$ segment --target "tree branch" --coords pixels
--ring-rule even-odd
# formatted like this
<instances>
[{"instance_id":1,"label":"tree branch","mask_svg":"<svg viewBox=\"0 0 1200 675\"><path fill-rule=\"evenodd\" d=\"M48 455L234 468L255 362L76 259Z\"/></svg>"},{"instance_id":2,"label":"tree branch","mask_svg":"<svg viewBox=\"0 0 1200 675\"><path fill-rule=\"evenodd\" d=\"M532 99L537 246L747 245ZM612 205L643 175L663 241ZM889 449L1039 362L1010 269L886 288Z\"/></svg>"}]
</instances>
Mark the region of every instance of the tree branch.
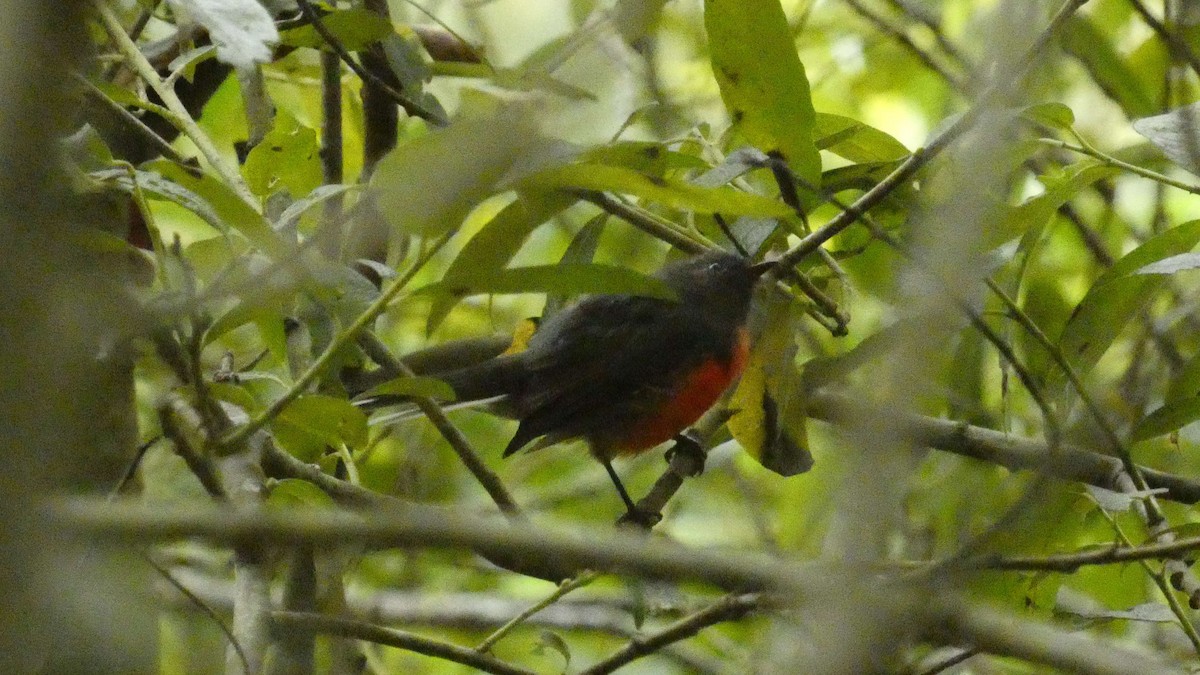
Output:
<instances>
[{"instance_id":1,"label":"tree branch","mask_svg":"<svg viewBox=\"0 0 1200 675\"><path fill-rule=\"evenodd\" d=\"M313 613L277 611L271 614L273 621L279 626L371 642L394 647L470 666L484 672L500 675L535 675L534 671L514 666L489 655L465 647L431 639L407 632L357 620Z\"/></svg>"},{"instance_id":2,"label":"tree branch","mask_svg":"<svg viewBox=\"0 0 1200 675\"><path fill-rule=\"evenodd\" d=\"M1064 445L1052 454L1048 444L960 422L917 415L906 415L903 423L914 442L933 448L1001 465L1014 470L1042 470L1062 480L1075 481L1121 492L1116 480L1122 469L1119 458ZM807 411L811 417L837 425L849 424L863 415L888 414L874 407L831 392L810 394ZM1190 505L1200 501L1200 483L1183 477L1138 466L1150 489L1164 488L1169 491L1161 497Z\"/></svg>"},{"instance_id":3,"label":"tree branch","mask_svg":"<svg viewBox=\"0 0 1200 675\"><path fill-rule=\"evenodd\" d=\"M748 595L729 595L708 607L683 618L662 630L647 636L631 640L627 645L603 660L581 671L579 675L606 675L632 662L637 659L656 652L674 643L690 638L703 629L722 622L736 620L761 607L762 597L753 593Z\"/></svg>"}]
</instances>

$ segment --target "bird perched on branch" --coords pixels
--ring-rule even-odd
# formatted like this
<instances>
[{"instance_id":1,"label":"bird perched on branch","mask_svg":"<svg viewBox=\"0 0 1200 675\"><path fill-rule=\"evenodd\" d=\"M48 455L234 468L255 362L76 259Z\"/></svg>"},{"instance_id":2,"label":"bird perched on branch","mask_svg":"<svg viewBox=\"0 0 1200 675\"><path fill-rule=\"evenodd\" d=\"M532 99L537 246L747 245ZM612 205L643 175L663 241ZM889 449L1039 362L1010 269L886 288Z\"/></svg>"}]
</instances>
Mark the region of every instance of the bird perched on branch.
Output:
<instances>
[{"instance_id":1,"label":"bird perched on branch","mask_svg":"<svg viewBox=\"0 0 1200 675\"><path fill-rule=\"evenodd\" d=\"M531 450L569 439L586 439L592 455L606 468L632 517L640 515L611 464L614 457L639 454L677 436L707 411L744 369L749 349L746 322L756 281L773 263L750 264L746 259L718 250L666 265L654 274L677 294L674 300L631 295L593 295L543 321L523 351L502 355L479 364L433 375L451 385L459 402L486 401L494 412L521 421L502 455L508 457L535 442Z\"/></svg>"}]
</instances>

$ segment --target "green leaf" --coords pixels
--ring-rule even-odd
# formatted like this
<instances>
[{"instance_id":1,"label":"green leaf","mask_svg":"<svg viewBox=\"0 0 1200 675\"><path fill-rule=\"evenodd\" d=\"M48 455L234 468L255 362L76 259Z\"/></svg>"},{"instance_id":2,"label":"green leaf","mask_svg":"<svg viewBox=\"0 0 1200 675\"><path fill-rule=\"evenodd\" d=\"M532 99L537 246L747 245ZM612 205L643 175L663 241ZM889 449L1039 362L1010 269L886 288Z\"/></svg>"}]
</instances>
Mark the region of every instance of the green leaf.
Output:
<instances>
[{"instance_id":1,"label":"green leaf","mask_svg":"<svg viewBox=\"0 0 1200 675\"><path fill-rule=\"evenodd\" d=\"M448 268L442 281L450 285L456 279L487 271L497 271L505 267L521 247L534 229L577 201L576 197L561 191L528 191L518 193L517 199L502 209L480 230L467 243ZM435 298L427 320L427 332L432 333L441 323L461 298L446 293Z\"/></svg>"},{"instance_id":2,"label":"green leaf","mask_svg":"<svg viewBox=\"0 0 1200 675\"><path fill-rule=\"evenodd\" d=\"M417 291L424 293L448 293L460 297L483 294L549 293L567 295L590 294L631 294L673 300L677 298L673 290L661 280L621 267L603 264L562 264L558 265L536 266L469 273L455 279L435 283Z\"/></svg>"},{"instance_id":3,"label":"green leaf","mask_svg":"<svg viewBox=\"0 0 1200 675\"><path fill-rule=\"evenodd\" d=\"M274 227L281 231L293 228L297 225L303 214L313 207L353 190L360 189L361 185L349 184L325 184L317 187L303 197L292 202L279 217Z\"/></svg>"},{"instance_id":4,"label":"green leaf","mask_svg":"<svg viewBox=\"0 0 1200 675\"><path fill-rule=\"evenodd\" d=\"M1096 281L1072 314L1057 344L1067 360L1081 375L1091 369L1109 347L1126 324L1144 305L1165 280L1162 276L1135 274L1143 267L1171 256L1188 251L1200 243L1200 220L1182 224L1153 237L1120 259ZM1060 381L1062 375L1054 370L1053 381Z\"/></svg>"},{"instance_id":5,"label":"green leaf","mask_svg":"<svg viewBox=\"0 0 1200 675\"><path fill-rule=\"evenodd\" d=\"M204 282L210 282L222 273L228 273L230 267L236 260L244 260L243 256L247 255L248 244L243 240L217 236L192 242L184 250L184 256L193 269L198 279Z\"/></svg>"},{"instance_id":6,"label":"green leaf","mask_svg":"<svg viewBox=\"0 0 1200 675\"><path fill-rule=\"evenodd\" d=\"M1031 233L1037 238L1061 206L1095 183L1120 174L1120 169L1088 160L1070 166L1061 175L1049 175L1040 177L1046 189L1042 194L1030 199L1007 212L997 226L988 232L987 247L996 246L1024 233ZM1034 238L1023 243L1028 246L1034 244Z\"/></svg>"},{"instance_id":7,"label":"green leaf","mask_svg":"<svg viewBox=\"0 0 1200 675\"><path fill-rule=\"evenodd\" d=\"M216 399L235 405L248 413L252 413L262 408L248 390L242 386L229 382L208 382L209 393Z\"/></svg>"},{"instance_id":8,"label":"green leaf","mask_svg":"<svg viewBox=\"0 0 1200 675\"><path fill-rule=\"evenodd\" d=\"M344 443L352 447L365 442L367 434L367 418L364 412L345 399L324 395L311 394L300 397L284 408L271 424L276 439L285 450L305 461L312 461L321 455L327 446L337 446Z\"/></svg>"},{"instance_id":9,"label":"green leaf","mask_svg":"<svg viewBox=\"0 0 1200 675\"><path fill-rule=\"evenodd\" d=\"M284 287L274 288L265 293L259 292L254 297L237 301L229 310L218 316L204 333L204 344L206 345L222 337L231 331L248 323L273 321L282 323L285 307L294 289Z\"/></svg>"},{"instance_id":10,"label":"green leaf","mask_svg":"<svg viewBox=\"0 0 1200 675\"><path fill-rule=\"evenodd\" d=\"M135 92L102 79L89 79L90 83L99 89L114 102L124 106L131 107L148 111L167 119L173 119L173 114L166 107L152 103L142 98Z\"/></svg>"},{"instance_id":11,"label":"green leaf","mask_svg":"<svg viewBox=\"0 0 1200 675\"><path fill-rule=\"evenodd\" d=\"M897 162L871 162L869 163L859 163L837 168L824 172L822 186L829 193L833 194L845 190L857 190L866 191L872 188L896 168ZM908 185L898 187L894 193L903 193L908 190Z\"/></svg>"},{"instance_id":12,"label":"green leaf","mask_svg":"<svg viewBox=\"0 0 1200 675\"><path fill-rule=\"evenodd\" d=\"M1133 428L1131 436L1132 440L1136 442L1150 439L1180 430L1187 425L1200 420L1200 396L1194 394L1189 398L1185 398L1169 402L1158 408L1139 421Z\"/></svg>"},{"instance_id":13,"label":"green leaf","mask_svg":"<svg viewBox=\"0 0 1200 675\"><path fill-rule=\"evenodd\" d=\"M228 227L243 234L254 246L276 258L291 255L290 248L270 226L266 219L223 182L206 173L197 176L188 169L166 160L156 160L143 165L198 196L211 207L223 225L222 230Z\"/></svg>"},{"instance_id":14,"label":"green leaf","mask_svg":"<svg viewBox=\"0 0 1200 675\"><path fill-rule=\"evenodd\" d=\"M361 50L393 33L393 27L388 19L374 12L360 8L351 8L330 13L322 17L322 24L343 45L350 51ZM328 49L328 43L312 25L304 25L280 32L280 44L296 47L321 48Z\"/></svg>"},{"instance_id":15,"label":"green leaf","mask_svg":"<svg viewBox=\"0 0 1200 675\"><path fill-rule=\"evenodd\" d=\"M534 650L534 655L542 655L548 649L558 653L564 658L564 673L566 666L570 666L571 658L571 654L570 649L566 641L558 634L548 630L541 630L539 634L538 642Z\"/></svg>"},{"instance_id":16,"label":"green leaf","mask_svg":"<svg viewBox=\"0 0 1200 675\"><path fill-rule=\"evenodd\" d=\"M823 113L816 113L814 130L815 146L821 150L826 150L857 163L893 162L906 157L911 153L901 142L885 132L848 117Z\"/></svg>"},{"instance_id":17,"label":"green leaf","mask_svg":"<svg viewBox=\"0 0 1200 675\"><path fill-rule=\"evenodd\" d=\"M558 264L587 264L593 262L609 216L604 211L594 217L582 227L573 239L560 259ZM551 294L547 296L545 305L541 315L541 320L547 320L563 309L568 304L568 298L562 295Z\"/></svg>"},{"instance_id":18,"label":"green leaf","mask_svg":"<svg viewBox=\"0 0 1200 675\"><path fill-rule=\"evenodd\" d=\"M792 33L779 0L705 0L705 27L709 39L710 61L725 105L735 125L741 128L749 142L766 152L780 151L795 173L811 185L819 185L822 160L813 142L815 117L808 80L797 52Z\"/></svg>"},{"instance_id":19,"label":"green leaf","mask_svg":"<svg viewBox=\"0 0 1200 675\"><path fill-rule=\"evenodd\" d=\"M1064 104L1056 102L1048 102L1027 107L1022 114L1025 118L1053 129L1070 130L1076 121L1072 109Z\"/></svg>"},{"instance_id":20,"label":"green leaf","mask_svg":"<svg viewBox=\"0 0 1200 675\"><path fill-rule=\"evenodd\" d=\"M406 233L435 236L458 227L466 215L481 201L535 168L555 146L539 134L531 118L533 113L513 104L490 114L460 119L449 126L397 147L381 160L371 178L370 185L381 213L385 214L391 225Z\"/></svg>"},{"instance_id":21,"label":"green leaf","mask_svg":"<svg viewBox=\"0 0 1200 675\"><path fill-rule=\"evenodd\" d=\"M250 188L256 195L265 196L281 188L286 189L293 197L307 195L322 183L322 169L319 157L319 146L315 130L301 124L293 117L280 109L275 116L272 128L258 145L251 150L246 159L242 171Z\"/></svg>"},{"instance_id":22,"label":"green leaf","mask_svg":"<svg viewBox=\"0 0 1200 675\"><path fill-rule=\"evenodd\" d=\"M588 151L582 157L583 161L619 166L662 177L670 169L688 169L707 168L707 163L697 157L668 149L661 143L634 141L623 141L598 147Z\"/></svg>"},{"instance_id":23,"label":"green leaf","mask_svg":"<svg viewBox=\"0 0 1200 675\"><path fill-rule=\"evenodd\" d=\"M390 67L404 91L419 89L432 78L432 71L426 59L424 48L418 36L411 29L404 27L404 34L392 34L381 42Z\"/></svg>"},{"instance_id":24,"label":"green leaf","mask_svg":"<svg viewBox=\"0 0 1200 675\"><path fill-rule=\"evenodd\" d=\"M370 398L388 395L392 396L423 397L449 402L455 401L456 397L454 390L447 384L441 380L431 377L411 376L401 376L372 388L356 398Z\"/></svg>"},{"instance_id":25,"label":"green leaf","mask_svg":"<svg viewBox=\"0 0 1200 675\"><path fill-rule=\"evenodd\" d=\"M785 301L778 301L766 311L768 323L750 355L745 371L730 400L730 409L736 411L727 423L728 429L743 449L767 469L781 476L789 477L808 471L814 463L808 447L804 392L793 360L797 350L795 342L795 316Z\"/></svg>"},{"instance_id":26,"label":"green leaf","mask_svg":"<svg viewBox=\"0 0 1200 675\"><path fill-rule=\"evenodd\" d=\"M1196 355L1183 367L1172 381L1164 398L1164 404L1170 404L1193 398L1200 398L1200 355Z\"/></svg>"},{"instance_id":27,"label":"green leaf","mask_svg":"<svg viewBox=\"0 0 1200 675\"><path fill-rule=\"evenodd\" d=\"M325 508L334 507L335 503L329 495L314 484L304 480L292 478L278 480L273 484L266 502L268 507L281 507L289 509L300 507L316 507Z\"/></svg>"},{"instance_id":28,"label":"green leaf","mask_svg":"<svg viewBox=\"0 0 1200 675\"><path fill-rule=\"evenodd\" d=\"M1185 253L1175 255L1147 265L1137 270L1135 274L1174 274L1178 272L1200 268L1200 254L1194 253Z\"/></svg>"},{"instance_id":29,"label":"green leaf","mask_svg":"<svg viewBox=\"0 0 1200 675\"><path fill-rule=\"evenodd\" d=\"M425 48L420 39L410 27L403 27L400 31L384 37L380 42L389 67L396 77L402 91L440 124L444 124L449 119L439 100L425 90L425 84L432 79L432 71Z\"/></svg>"},{"instance_id":30,"label":"green leaf","mask_svg":"<svg viewBox=\"0 0 1200 675\"><path fill-rule=\"evenodd\" d=\"M168 66L169 70L173 73L179 73L186 81L192 82L197 64L217 56L217 50L212 44L193 48L175 57Z\"/></svg>"},{"instance_id":31,"label":"green leaf","mask_svg":"<svg viewBox=\"0 0 1200 675\"><path fill-rule=\"evenodd\" d=\"M157 172L137 170L133 172L134 179L130 177L130 172L122 167L91 172L89 176L94 179L111 185L128 193L133 193L135 179L138 187L149 197L175 203L198 217L219 232L228 232L229 228L221 216L201 195L168 179Z\"/></svg>"},{"instance_id":32,"label":"green leaf","mask_svg":"<svg viewBox=\"0 0 1200 675\"><path fill-rule=\"evenodd\" d=\"M619 167L594 164L573 164L543 171L529 178L525 184L540 188L575 188L613 192L632 195L679 209L709 213L718 212L723 214L780 217L791 214L791 209L778 200L734 189L730 187L706 188L680 181L656 177Z\"/></svg>"}]
</instances>

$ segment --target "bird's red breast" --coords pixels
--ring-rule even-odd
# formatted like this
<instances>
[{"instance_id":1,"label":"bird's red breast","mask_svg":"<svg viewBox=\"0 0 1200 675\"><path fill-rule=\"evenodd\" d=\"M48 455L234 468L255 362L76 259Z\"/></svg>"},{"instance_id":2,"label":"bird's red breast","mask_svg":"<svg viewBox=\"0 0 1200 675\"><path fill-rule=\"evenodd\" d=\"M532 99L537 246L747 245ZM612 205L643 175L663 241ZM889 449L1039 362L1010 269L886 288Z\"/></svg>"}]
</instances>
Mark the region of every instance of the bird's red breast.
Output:
<instances>
[{"instance_id":1,"label":"bird's red breast","mask_svg":"<svg viewBox=\"0 0 1200 675\"><path fill-rule=\"evenodd\" d=\"M741 374L746 364L749 352L749 337L745 328L741 328L728 358L723 360L714 356L706 360L688 374L672 396L655 413L644 418L631 428L626 436L613 450L615 455L631 455L645 451L669 440L700 418L718 399L731 382Z\"/></svg>"}]
</instances>

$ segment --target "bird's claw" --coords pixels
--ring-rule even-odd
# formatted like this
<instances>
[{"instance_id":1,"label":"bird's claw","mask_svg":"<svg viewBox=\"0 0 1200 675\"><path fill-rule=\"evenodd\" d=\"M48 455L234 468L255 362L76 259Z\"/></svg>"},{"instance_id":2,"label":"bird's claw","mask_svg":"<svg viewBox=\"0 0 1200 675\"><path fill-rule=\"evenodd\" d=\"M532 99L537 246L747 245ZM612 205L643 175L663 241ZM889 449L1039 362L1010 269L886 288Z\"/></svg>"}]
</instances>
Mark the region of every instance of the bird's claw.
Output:
<instances>
[{"instance_id":1,"label":"bird's claw","mask_svg":"<svg viewBox=\"0 0 1200 675\"><path fill-rule=\"evenodd\" d=\"M693 477L700 475L704 472L707 455L697 433L693 430L689 429L675 436L675 444L665 452L665 458L668 463L674 465L677 456L686 463L681 466L684 475Z\"/></svg>"},{"instance_id":2,"label":"bird's claw","mask_svg":"<svg viewBox=\"0 0 1200 675\"><path fill-rule=\"evenodd\" d=\"M642 530L649 530L662 521L663 517L661 513L635 508L625 511L625 513L617 520L617 526L632 526Z\"/></svg>"}]
</instances>

